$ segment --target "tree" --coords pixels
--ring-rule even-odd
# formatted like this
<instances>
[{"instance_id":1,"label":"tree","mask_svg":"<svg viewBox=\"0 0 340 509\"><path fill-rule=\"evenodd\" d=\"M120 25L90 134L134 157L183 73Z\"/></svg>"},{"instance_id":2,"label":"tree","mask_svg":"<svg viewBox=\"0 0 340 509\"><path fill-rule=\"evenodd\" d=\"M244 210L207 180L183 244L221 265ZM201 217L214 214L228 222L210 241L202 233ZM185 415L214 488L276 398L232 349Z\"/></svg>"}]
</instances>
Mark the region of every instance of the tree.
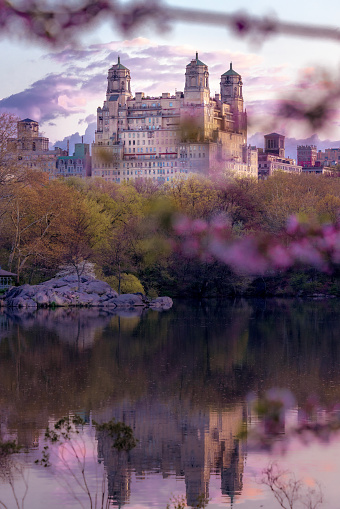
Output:
<instances>
[{"instance_id":1,"label":"tree","mask_svg":"<svg viewBox=\"0 0 340 509\"><path fill-rule=\"evenodd\" d=\"M60 216L62 209L62 203L61 196L56 193L56 186L47 186L47 178L42 176L34 182L23 186L18 183L12 187L12 194L11 198L8 202L4 211L3 223L4 239L8 241L9 255L8 265L10 270L16 270L18 280L23 269L30 259L38 256L43 257L45 252L46 237L48 237L55 222Z\"/></svg>"},{"instance_id":2,"label":"tree","mask_svg":"<svg viewBox=\"0 0 340 509\"><path fill-rule=\"evenodd\" d=\"M208 179L200 175L194 174L190 174L187 179L179 178L175 179L167 185L165 189L166 193L170 198L176 209L180 212L188 215L193 218L204 217L211 215L216 205L216 191L210 179Z\"/></svg>"},{"instance_id":3,"label":"tree","mask_svg":"<svg viewBox=\"0 0 340 509\"><path fill-rule=\"evenodd\" d=\"M106 237L106 233L110 223L110 218L95 201L88 199L84 199L76 192L76 198L69 204L67 209L63 218L65 222L64 226L59 233L59 237L58 242L60 246L60 262L65 265L70 265L74 270L77 275L78 283L78 292L80 289L81 277L88 261L95 256L95 252L100 249Z\"/></svg>"},{"instance_id":4,"label":"tree","mask_svg":"<svg viewBox=\"0 0 340 509\"><path fill-rule=\"evenodd\" d=\"M259 229L261 205L258 196L259 183L254 179L248 178L237 178L229 179L221 177L215 180L215 187L217 196L216 205L216 212L221 213L225 213L234 228L239 223L247 229Z\"/></svg>"},{"instance_id":5,"label":"tree","mask_svg":"<svg viewBox=\"0 0 340 509\"><path fill-rule=\"evenodd\" d=\"M306 487L306 486L301 479L297 479L293 473L281 470L276 463L272 463L267 468L263 470L262 476L260 483L269 487L282 509L294 509L297 504L305 506L308 509L315 509L323 503L323 495L322 490L319 484L315 483L315 487Z\"/></svg>"},{"instance_id":6,"label":"tree","mask_svg":"<svg viewBox=\"0 0 340 509\"><path fill-rule=\"evenodd\" d=\"M66 488L77 502L83 508L82 495L87 500L89 509L109 509L110 501L106 491L104 476L100 484L101 488L99 492L93 492L90 487L89 482L87 459L87 444L84 439L84 429L86 422L78 415L63 417L45 431L45 445L42 449L41 459L37 459L34 463L45 468L53 467L54 462L62 464L65 470L65 474L59 473L59 483ZM28 479L24 476L23 468L19 461L14 461L14 454L20 452L21 447L12 441L2 442L0 439L0 474L4 474L11 488L16 509L23 509L25 500L29 488ZM94 421L89 427L90 437L89 445L92 449L94 459L97 446L94 433L106 436L112 448L119 454L126 454L136 446L138 441L134 436L132 428L123 422L119 422L112 418L111 420L100 424ZM16 490L14 472L24 481L24 494L20 497ZM10 508L0 499L0 506L4 509ZM74 465L72 459L76 460Z\"/></svg>"}]
</instances>

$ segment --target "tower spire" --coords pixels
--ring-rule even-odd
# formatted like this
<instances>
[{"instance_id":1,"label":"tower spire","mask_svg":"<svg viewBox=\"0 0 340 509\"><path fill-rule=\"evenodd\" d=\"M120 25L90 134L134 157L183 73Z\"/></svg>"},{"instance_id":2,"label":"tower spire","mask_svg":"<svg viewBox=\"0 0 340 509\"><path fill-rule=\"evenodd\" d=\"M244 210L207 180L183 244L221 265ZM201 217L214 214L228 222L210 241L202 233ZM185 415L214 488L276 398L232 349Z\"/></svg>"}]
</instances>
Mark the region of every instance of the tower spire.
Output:
<instances>
[{"instance_id":1,"label":"tower spire","mask_svg":"<svg viewBox=\"0 0 340 509\"><path fill-rule=\"evenodd\" d=\"M198 61L198 52L196 50L196 61Z\"/></svg>"},{"instance_id":2,"label":"tower spire","mask_svg":"<svg viewBox=\"0 0 340 509\"><path fill-rule=\"evenodd\" d=\"M118 66L120 63L120 56L118 56Z\"/></svg>"}]
</instances>

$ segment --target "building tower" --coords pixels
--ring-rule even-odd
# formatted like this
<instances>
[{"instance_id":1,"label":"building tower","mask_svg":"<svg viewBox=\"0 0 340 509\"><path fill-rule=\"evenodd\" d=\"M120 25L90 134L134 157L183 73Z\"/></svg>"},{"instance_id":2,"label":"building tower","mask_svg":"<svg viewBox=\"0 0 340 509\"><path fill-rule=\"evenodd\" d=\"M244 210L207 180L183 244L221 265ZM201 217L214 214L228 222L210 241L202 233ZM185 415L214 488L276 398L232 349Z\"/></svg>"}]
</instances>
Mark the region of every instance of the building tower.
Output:
<instances>
[{"instance_id":1,"label":"building tower","mask_svg":"<svg viewBox=\"0 0 340 509\"><path fill-rule=\"evenodd\" d=\"M285 155L285 136L277 133L271 133L269 134L264 136L265 144L265 153L274 155L284 159Z\"/></svg>"},{"instance_id":2,"label":"building tower","mask_svg":"<svg viewBox=\"0 0 340 509\"><path fill-rule=\"evenodd\" d=\"M191 61L186 67L185 79L184 98L185 103L202 105L203 104L208 104L210 99L209 78L208 66L198 59L198 54L196 51L196 58Z\"/></svg>"},{"instance_id":3,"label":"building tower","mask_svg":"<svg viewBox=\"0 0 340 509\"><path fill-rule=\"evenodd\" d=\"M111 67L108 72L108 83L106 95L106 99L102 108L97 108L97 133L99 133L101 144L108 145L116 144L118 140L118 132L120 128L122 129L126 128L126 119L118 119L118 108L126 106L127 101L132 97L130 86L130 70L128 69L120 63L120 57L118 57L118 62Z\"/></svg>"},{"instance_id":4,"label":"building tower","mask_svg":"<svg viewBox=\"0 0 340 509\"><path fill-rule=\"evenodd\" d=\"M114 95L119 94L119 102L121 105L125 105L127 100L132 97L130 85L131 78L130 75L130 70L120 63L120 58L118 55L118 62L109 69L108 74L107 100L108 102L114 93Z\"/></svg>"},{"instance_id":5,"label":"building tower","mask_svg":"<svg viewBox=\"0 0 340 509\"><path fill-rule=\"evenodd\" d=\"M49 147L49 139L41 136L39 133L39 124L38 122L28 118L18 121L17 126L18 137L17 138L17 147L19 150L32 151L48 151Z\"/></svg>"},{"instance_id":6,"label":"building tower","mask_svg":"<svg viewBox=\"0 0 340 509\"><path fill-rule=\"evenodd\" d=\"M242 78L232 67L232 63L230 63L230 69L221 76L220 86L221 102L230 105L230 109L234 117L234 128L235 132L242 133L246 136L247 128L247 124L246 113L244 112L244 108L242 88L243 85Z\"/></svg>"}]
</instances>

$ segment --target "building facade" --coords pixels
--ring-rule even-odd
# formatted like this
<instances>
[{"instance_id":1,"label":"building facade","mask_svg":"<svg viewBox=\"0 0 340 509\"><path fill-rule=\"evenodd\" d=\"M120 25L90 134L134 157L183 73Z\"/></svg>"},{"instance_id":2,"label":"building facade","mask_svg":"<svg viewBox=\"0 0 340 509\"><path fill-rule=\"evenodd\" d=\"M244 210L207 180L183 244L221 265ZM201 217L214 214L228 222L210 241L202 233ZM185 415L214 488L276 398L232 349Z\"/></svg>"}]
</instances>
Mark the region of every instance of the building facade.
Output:
<instances>
[{"instance_id":1,"label":"building facade","mask_svg":"<svg viewBox=\"0 0 340 509\"><path fill-rule=\"evenodd\" d=\"M78 177L83 178L91 176L91 166L90 145L83 143L75 143L75 150L73 156L65 155L58 157L56 163L56 168L55 177Z\"/></svg>"},{"instance_id":2,"label":"building facade","mask_svg":"<svg viewBox=\"0 0 340 509\"><path fill-rule=\"evenodd\" d=\"M48 174L50 178L54 178L56 174L56 165L58 157L67 154L67 151L57 147L52 150L49 150L49 139L43 136L39 132L39 123L31 119L27 118L17 122L17 138L13 138L9 140L8 145L9 150L14 154L19 164L26 166L28 168L35 170L42 171Z\"/></svg>"},{"instance_id":3,"label":"building facade","mask_svg":"<svg viewBox=\"0 0 340 509\"><path fill-rule=\"evenodd\" d=\"M301 145L297 146L297 159L298 165L302 166L303 168L306 167L314 167L316 163L317 157L317 147L314 145Z\"/></svg>"},{"instance_id":4,"label":"building facade","mask_svg":"<svg viewBox=\"0 0 340 509\"><path fill-rule=\"evenodd\" d=\"M339 164L340 164L340 148L328 148L330 149L326 149L323 151L319 150L317 153L317 163L318 161L321 166L335 166Z\"/></svg>"},{"instance_id":5,"label":"building facade","mask_svg":"<svg viewBox=\"0 0 340 509\"><path fill-rule=\"evenodd\" d=\"M265 179L272 175L276 171L283 171L291 173L302 173L302 167L296 164L296 160L285 157L285 136L276 133L272 133L264 136L265 144L265 150L258 149L258 175L259 179Z\"/></svg>"},{"instance_id":6,"label":"building facade","mask_svg":"<svg viewBox=\"0 0 340 509\"><path fill-rule=\"evenodd\" d=\"M159 97L145 96L141 91L132 96L130 70L121 64L119 56L118 62L109 69L106 97L103 106L97 109L97 128L92 149L92 176L104 178L108 181L119 182L143 178L149 178L160 182L169 181L178 175L185 175L192 171L207 175L216 172L228 172L257 177L257 165L253 164L256 157L247 146L247 118L243 103L242 78L232 67L221 76L220 91L213 100L210 95L208 66L198 59L198 53L186 67L184 92L164 93Z\"/></svg>"}]
</instances>

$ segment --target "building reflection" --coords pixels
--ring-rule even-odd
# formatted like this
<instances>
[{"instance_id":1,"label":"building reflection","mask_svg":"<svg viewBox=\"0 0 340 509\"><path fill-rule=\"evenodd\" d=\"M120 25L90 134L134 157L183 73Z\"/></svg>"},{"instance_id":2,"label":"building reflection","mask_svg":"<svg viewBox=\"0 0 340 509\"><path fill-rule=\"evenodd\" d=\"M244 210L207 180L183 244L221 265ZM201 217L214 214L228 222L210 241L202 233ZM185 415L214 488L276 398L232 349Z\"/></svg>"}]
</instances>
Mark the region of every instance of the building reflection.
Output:
<instances>
[{"instance_id":1,"label":"building reflection","mask_svg":"<svg viewBox=\"0 0 340 509\"><path fill-rule=\"evenodd\" d=\"M113 417L124 422L132 427L139 442L136 448L129 452L118 452L112 448L112 440L102 432L98 432L98 458L104 463L107 474L109 496L112 504L121 506L129 502L131 493L131 476L134 471L138 480L142 479L151 473L159 473L164 477L174 475L185 480L187 504L191 506L197 506L199 500L209 499L209 485L211 475L220 475L222 494L228 497L232 503L242 490L244 462L246 454L245 443L240 441L237 436L241 428L247 421L246 407L241 404L222 410L194 411L184 407L171 408L159 402L140 402L134 407L124 404L112 414L108 411L93 417L97 420L109 420Z\"/></svg>"}]
</instances>

